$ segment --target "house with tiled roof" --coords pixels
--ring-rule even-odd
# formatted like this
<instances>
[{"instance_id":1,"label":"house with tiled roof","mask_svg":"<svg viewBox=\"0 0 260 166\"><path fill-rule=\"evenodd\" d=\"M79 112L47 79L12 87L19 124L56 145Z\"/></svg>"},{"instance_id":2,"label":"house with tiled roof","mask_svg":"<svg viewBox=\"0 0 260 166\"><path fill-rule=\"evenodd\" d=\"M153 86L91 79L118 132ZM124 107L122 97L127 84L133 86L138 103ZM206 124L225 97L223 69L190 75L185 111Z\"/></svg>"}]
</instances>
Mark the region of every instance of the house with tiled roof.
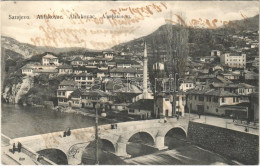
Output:
<instances>
[{"instance_id":1,"label":"house with tiled roof","mask_svg":"<svg viewBox=\"0 0 260 166\"><path fill-rule=\"evenodd\" d=\"M34 74L34 70L38 67L34 64L27 64L22 67L21 68L22 74L29 75L33 76Z\"/></svg>"},{"instance_id":2,"label":"house with tiled roof","mask_svg":"<svg viewBox=\"0 0 260 166\"><path fill-rule=\"evenodd\" d=\"M132 78L141 77L143 73L142 71L138 70L135 68L114 68L110 70L110 77L113 78Z\"/></svg>"},{"instance_id":3,"label":"house with tiled roof","mask_svg":"<svg viewBox=\"0 0 260 166\"><path fill-rule=\"evenodd\" d=\"M42 57L42 65L46 66L49 65L53 65L58 66L59 65L59 61L58 57L55 56L49 53L46 54L46 55Z\"/></svg>"},{"instance_id":4,"label":"house with tiled roof","mask_svg":"<svg viewBox=\"0 0 260 166\"><path fill-rule=\"evenodd\" d=\"M127 106L129 116L130 115L136 115L140 117L140 119L147 119L151 118L152 114L154 110L154 100L152 99L141 99Z\"/></svg>"},{"instance_id":5,"label":"house with tiled roof","mask_svg":"<svg viewBox=\"0 0 260 166\"><path fill-rule=\"evenodd\" d=\"M135 66L136 65L140 65L137 61L129 59L116 59L114 60L116 64L117 69L118 68L130 68Z\"/></svg>"},{"instance_id":6,"label":"house with tiled roof","mask_svg":"<svg viewBox=\"0 0 260 166\"><path fill-rule=\"evenodd\" d=\"M76 88L74 87L69 86L65 86L63 87L58 89L57 91L58 105L61 106L67 106L69 105L68 101L70 96L72 92L76 90Z\"/></svg>"},{"instance_id":7,"label":"house with tiled roof","mask_svg":"<svg viewBox=\"0 0 260 166\"><path fill-rule=\"evenodd\" d=\"M246 66L246 54L242 53L243 54L237 53L225 53L220 56L220 63L223 65L225 65L232 68L245 68Z\"/></svg>"},{"instance_id":8,"label":"house with tiled roof","mask_svg":"<svg viewBox=\"0 0 260 166\"><path fill-rule=\"evenodd\" d=\"M205 88L206 89L197 89L189 90L187 94L187 107L189 111L203 114L224 115L225 115L225 111L220 111L219 107L225 105L235 105L240 103L240 95L226 91L222 90L218 90Z\"/></svg>"},{"instance_id":9,"label":"house with tiled roof","mask_svg":"<svg viewBox=\"0 0 260 166\"><path fill-rule=\"evenodd\" d=\"M104 64L108 64L106 63L110 60L102 57L96 57L94 58L93 58L89 60L88 61L87 65L90 66L96 66Z\"/></svg>"},{"instance_id":10,"label":"house with tiled roof","mask_svg":"<svg viewBox=\"0 0 260 166\"><path fill-rule=\"evenodd\" d=\"M114 55L114 51L110 50L107 50L102 52L103 53L103 57L107 59L113 59Z\"/></svg>"},{"instance_id":11,"label":"house with tiled roof","mask_svg":"<svg viewBox=\"0 0 260 166\"><path fill-rule=\"evenodd\" d=\"M72 87L76 88L78 86L76 82L72 80L62 80L64 81L60 82L58 89L59 87L59 89L67 87Z\"/></svg>"},{"instance_id":12,"label":"house with tiled roof","mask_svg":"<svg viewBox=\"0 0 260 166\"><path fill-rule=\"evenodd\" d=\"M79 57L74 58L71 62L71 65L74 66L81 66L85 65L86 62L82 59Z\"/></svg>"},{"instance_id":13,"label":"house with tiled roof","mask_svg":"<svg viewBox=\"0 0 260 166\"><path fill-rule=\"evenodd\" d=\"M71 66L67 64L63 64L63 65L57 67L59 75L60 74L72 74L73 73L73 69L72 66Z\"/></svg>"},{"instance_id":14,"label":"house with tiled roof","mask_svg":"<svg viewBox=\"0 0 260 166\"><path fill-rule=\"evenodd\" d=\"M83 89L87 89L91 87L93 85L94 81L94 77L92 73L80 73L78 74L74 74L73 77L75 82L77 82L78 86Z\"/></svg>"},{"instance_id":15,"label":"house with tiled roof","mask_svg":"<svg viewBox=\"0 0 260 166\"><path fill-rule=\"evenodd\" d=\"M88 69L84 66L73 66L73 73L76 74L83 73L87 73Z\"/></svg>"}]
</instances>

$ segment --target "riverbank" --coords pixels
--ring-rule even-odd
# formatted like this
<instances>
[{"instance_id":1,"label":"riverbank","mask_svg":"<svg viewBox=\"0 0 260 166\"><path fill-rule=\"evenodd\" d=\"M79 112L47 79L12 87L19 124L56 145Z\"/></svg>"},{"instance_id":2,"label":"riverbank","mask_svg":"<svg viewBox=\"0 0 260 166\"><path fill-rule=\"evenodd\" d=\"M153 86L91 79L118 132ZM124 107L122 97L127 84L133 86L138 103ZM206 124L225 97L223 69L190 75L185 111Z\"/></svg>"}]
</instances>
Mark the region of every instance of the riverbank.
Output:
<instances>
[{"instance_id":1,"label":"riverbank","mask_svg":"<svg viewBox=\"0 0 260 166\"><path fill-rule=\"evenodd\" d=\"M104 119L111 120L111 123L123 122L128 121L137 121L138 119L131 117L129 117L127 112L125 111L108 110L107 112L106 110L106 117L103 117L99 115L97 116L101 119ZM51 110L57 111L63 113L76 114L80 115L94 118L96 117L94 109L80 108L62 107L56 107Z\"/></svg>"},{"instance_id":2,"label":"riverbank","mask_svg":"<svg viewBox=\"0 0 260 166\"><path fill-rule=\"evenodd\" d=\"M68 128L73 129L77 129L82 128L91 127L95 125L95 121L94 114L77 110L63 109L59 111L54 109L48 109L40 107L23 106L16 104L10 104L2 103L1 108L1 115L2 113L1 120L1 125L2 133L6 135L11 138L15 138L28 136L48 133L52 132L63 131ZM99 118L99 125L108 124L118 122L114 120L106 118Z\"/></svg>"}]
</instances>

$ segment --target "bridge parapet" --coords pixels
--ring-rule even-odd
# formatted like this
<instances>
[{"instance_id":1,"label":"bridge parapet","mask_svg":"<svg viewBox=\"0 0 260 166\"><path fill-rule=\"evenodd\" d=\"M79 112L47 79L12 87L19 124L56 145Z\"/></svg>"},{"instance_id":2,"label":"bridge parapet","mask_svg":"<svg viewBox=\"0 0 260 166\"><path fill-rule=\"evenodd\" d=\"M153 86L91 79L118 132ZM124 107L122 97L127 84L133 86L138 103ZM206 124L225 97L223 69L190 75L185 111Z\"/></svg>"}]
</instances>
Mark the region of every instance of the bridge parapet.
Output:
<instances>
[{"instance_id":1,"label":"bridge parapet","mask_svg":"<svg viewBox=\"0 0 260 166\"><path fill-rule=\"evenodd\" d=\"M116 155L123 156L127 155L126 150L126 146L131 136L133 136L135 133L142 132L148 133L153 138L154 146L159 149L163 149L166 148L164 144L164 138L167 132L173 128L177 127L182 128L186 133L188 124L181 120L177 121L175 117L175 119L167 119L167 122L161 119L148 120L140 121L136 121L117 123L117 129L112 129L110 124L103 125L99 126L99 136L101 139L105 139L111 142L116 150ZM46 149L59 149L66 154L69 164L80 164L82 154L85 148L89 143L95 139L95 127L89 127L87 128L75 129L71 130L71 135L69 136L63 137L64 131L50 133L26 137L18 138L11 140L11 142L19 142L23 145L31 148L31 151L36 152Z\"/></svg>"}]
</instances>

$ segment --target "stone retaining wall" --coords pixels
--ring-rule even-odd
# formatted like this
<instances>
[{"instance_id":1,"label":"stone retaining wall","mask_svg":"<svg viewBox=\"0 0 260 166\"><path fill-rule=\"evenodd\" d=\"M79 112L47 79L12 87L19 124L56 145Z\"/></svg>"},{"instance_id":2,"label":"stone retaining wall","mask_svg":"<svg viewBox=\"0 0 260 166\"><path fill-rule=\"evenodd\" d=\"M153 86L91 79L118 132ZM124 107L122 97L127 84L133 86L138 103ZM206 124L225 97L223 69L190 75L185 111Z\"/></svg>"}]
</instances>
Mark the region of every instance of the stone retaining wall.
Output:
<instances>
[{"instance_id":1,"label":"stone retaining wall","mask_svg":"<svg viewBox=\"0 0 260 166\"><path fill-rule=\"evenodd\" d=\"M218 127L200 123L192 122L190 120L188 130L188 137L190 141L199 146L227 157L233 160L239 161L245 164L255 165L259 163L259 136L243 132Z\"/></svg>"}]
</instances>

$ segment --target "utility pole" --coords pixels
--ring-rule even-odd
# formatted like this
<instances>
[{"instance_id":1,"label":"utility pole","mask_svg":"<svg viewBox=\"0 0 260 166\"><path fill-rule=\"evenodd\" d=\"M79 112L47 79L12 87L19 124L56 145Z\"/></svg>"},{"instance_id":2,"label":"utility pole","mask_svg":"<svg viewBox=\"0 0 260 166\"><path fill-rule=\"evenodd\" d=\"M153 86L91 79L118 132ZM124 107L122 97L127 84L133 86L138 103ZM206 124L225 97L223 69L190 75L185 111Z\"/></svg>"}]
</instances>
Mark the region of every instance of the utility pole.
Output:
<instances>
[{"instance_id":1,"label":"utility pole","mask_svg":"<svg viewBox=\"0 0 260 166\"><path fill-rule=\"evenodd\" d=\"M177 74L175 69L175 75L174 73L175 78L173 79L175 79L174 88L174 98L173 105L174 109L173 107L174 113L173 111L174 115L176 115L176 102L177 96L176 91L177 93L177 88L176 83L177 85L177 79L176 75L180 75L178 73Z\"/></svg>"},{"instance_id":2,"label":"utility pole","mask_svg":"<svg viewBox=\"0 0 260 166\"><path fill-rule=\"evenodd\" d=\"M95 110L95 136L96 146L95 153L96 151L95 160L96 158L95 164L98 165L99 164L98 155L98 113L96 107L96 103L94 104Z\"/></svg>"}]
</instances>

